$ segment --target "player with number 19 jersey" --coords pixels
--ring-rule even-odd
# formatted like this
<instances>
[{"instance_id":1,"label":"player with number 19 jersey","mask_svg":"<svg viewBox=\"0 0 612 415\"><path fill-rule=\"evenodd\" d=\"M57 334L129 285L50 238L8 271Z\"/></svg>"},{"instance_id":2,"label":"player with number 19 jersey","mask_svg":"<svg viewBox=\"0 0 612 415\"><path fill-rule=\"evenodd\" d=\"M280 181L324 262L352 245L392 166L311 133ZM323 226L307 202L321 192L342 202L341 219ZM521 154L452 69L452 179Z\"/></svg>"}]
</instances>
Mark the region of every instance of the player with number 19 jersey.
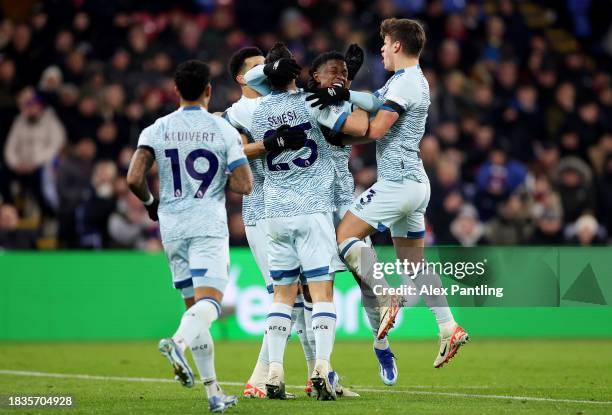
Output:
<instances>
[{"instance_id":1,"label":"player with number 19 jersey","mask_svg":"<svg viewBox=\"0 0 612 415\"><path fill-rule=\"evenodd\" d=\"M174 287L180 290L184 298L194 297L194 287L212 287L223 293L228 281L229 253L229 237L225 204L226 171L232 171L239 166L248 163L243 151L239 134L227 121L198 106L183 107L160 119L141 133L138 146L147 148L153 152L158 165L160 185L160 201L158 212L162 240L172 273Z\"/></svg>"},{"instance_id":2,"label":"player with number 19 jersey","mask_svg":"<svg viewBox=\"0 0 612 415\"><path fill-rule=\"evenodd\" d=\"M247 162L238 132L220 117L211 114L201 107L183 107L158 120L142 132L138 143L139 147L145 146L153 150L158 165L160 184L160 203L158 213L160 220L161 235L164 242L185 238L205 236L224 237L228 235L227 216L225 205L225 188L227 180L226 170L231 170Z\"/></svg>"}]
</instances>

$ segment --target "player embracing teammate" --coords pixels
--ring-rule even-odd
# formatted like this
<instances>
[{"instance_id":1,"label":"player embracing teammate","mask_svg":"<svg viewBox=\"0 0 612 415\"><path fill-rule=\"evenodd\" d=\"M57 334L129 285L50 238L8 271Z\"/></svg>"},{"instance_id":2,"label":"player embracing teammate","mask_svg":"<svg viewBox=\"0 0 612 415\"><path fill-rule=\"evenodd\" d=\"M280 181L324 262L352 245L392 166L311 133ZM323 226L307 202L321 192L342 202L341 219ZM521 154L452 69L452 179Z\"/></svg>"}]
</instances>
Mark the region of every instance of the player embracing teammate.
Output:
<instances>
[{"instance_id":1,"label":"player embracing teammate","mask_svg":"<svg viewBox=\"0 0 612 415\"><path fill-rule=\"evenodd\" d=\"M336 398L335 383L337 379L331 374L330 359L335 337L336 316L333 301L333 284L334 272L339 266L332 215L335 172L330 148L321 131L321 126L359 136L364 134L367 128L367 118L365 113L348 114L339 107L332 107L322 110L312 108L306 101L308 94L296 88L295 81L274 75L274 69L293 58L283 44L277 44L266 57L266 64L273 64L273 71L267 75L273 91L262 99L254 112L250 133L257 142L282 130L303 131L306 139L301 149L269 152L261 161L264 173L265 230L268 254L268 267L274 286L274 299L268 315L266 327L268 343L269 371L266 386L268 399L281 399L285 398L283 357L287 341L291 331L291 315L301 278L307 283L312 301L312 328L315 340L315 364L310 377L319 399L327 400Z\"/></svg>"},{"instance_id":2,"label":"player embracing teammate","mask_svg":"<svg viewBox=\"0 0 612 415\"><path fill-rule=\"evenodd\" d=\"M334 144L355 144L375 141L378 172L378 181L358 198L339 224L336 233L340 255L351 270L366 284L372 284L372 266L376 256L375 251L362 240L376 231L390 230L398 259L413 262L422 262L424 257L425 213L430 197L430 185L420 157L419 145L424 133L427 114L430 102L429 87L419 65L419 58L424 46L426 37L423 27L415 20L390 18L382 21L380 34L384 42L381 50L384 68L395 73L384 86L373 94L355 92L339 86L317 89L311 97L316 104L324 105L335 104L347 100L375 114L364 137L359 139L342 138ZM468 334L455 321L444 295L421 295L423 299L434 315L439 326L440 348L433 367L439 368L449 361L468 340ZM404 298L391 298L392 302L381 308L381 321L378 332L378 339L384 338L393 325ZM420 292L422 286L441 287L440 277L424 266L416 276L409 276Z\"/></svg>"}]
</instances>

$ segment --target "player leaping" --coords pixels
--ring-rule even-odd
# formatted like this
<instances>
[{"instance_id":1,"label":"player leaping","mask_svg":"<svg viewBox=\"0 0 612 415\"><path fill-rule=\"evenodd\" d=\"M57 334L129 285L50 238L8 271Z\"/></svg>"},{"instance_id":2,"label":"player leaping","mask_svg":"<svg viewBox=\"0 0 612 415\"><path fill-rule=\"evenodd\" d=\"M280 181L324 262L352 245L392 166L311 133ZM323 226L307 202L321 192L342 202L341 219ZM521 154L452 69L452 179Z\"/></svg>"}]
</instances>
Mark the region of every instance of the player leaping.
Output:
<instances>
[{"instance_id":1,"label":"player leaping","mask_svg":"<svg viewBox=\"0 0 612 415\"><path fill-rule=\"evenodd\" d=\"M309 89L316 88L330 88L338 85L348 88L363 63L363 52L358 45L352 44L344 55L334 51L321 54L313 60L310 70L311 80L309 84ZM351 150L351 145L343 145L337 142L338 145L331 146L336 175L336 179L334 183L334 203L336 209L334 213L334 226L338 225L354 201L354 180L349 168L349 162ZM386 336L381 339L376 338L380 322L379 309L368 304L364 308L375 336L374 345L374 351L379 363L379 374L384 384L393 386L397 381L398 373L394 355L391 350ZM335 133L327 128L322 128L324 134L329 141L341 139L342 133ZM364 296L373 296L372 291L358 280ZM345 101L344 108L347 112L353 112L353 105Z\"/></svg>"},{"instance_id":2,"label":"player leaping","mask_svg":"<svg viewBox=\"0 0 612 415\"><path fill-rule=\"evenodd\" d=\"M152 220L159 220L162 239L176 288L181 288L186 299L195 298L195 303L185 312L174 337L160 340L159 349L170 362L177 379L185 386L190 387L194 385L194 376L185 357L185 349L190 348L208 396L209 411L221 412L237 403L236 397L225 395L216 380L214 361L213 342L209 329L221 312L220 306L228 278L229 252L227 217L225 205L225 186L229 181L229 188L237 193L248 194L252 188L252 174L243 152L239 134L223 119L208 113L207 108L211 96L210 71L205 63L192 60L179 65L175 74L175 84L180 97L180 108L143 130L129 168L127 179L130 189L145 205ZM155 160L158 165L160 184L159 200L151 194L146 181L146 175ZM191 287L194 291L184 292Z\"/></svg>"},{"instance_id":3,"label":"player leaping","mask_svg":"<svg viewBox=\"0 0 612 415\"><path fill-rule=\"evenodd\" d=\"M430 102L429 87L419 65L419 58L424 46L426 36L423 28L416 20L391 18L382 21L380 33L384 41L381 51L385 69L395 72L382 88L373 94L364 94L338 87L318 89L311 97L316 103L325 105L343 100L349 100L363 108L378 112L370 124L365 141L376 141L378 173L378 181L358 198L337 227L337 241L341 255L349 267L362 278L367 279L370 269L364 269L362 264L370 264L375 255L373 249L365 244L362 239L378 230L390 229L397 256L400 260L420 261L423 256L425 229L424 214L430 198L430 185L419 154L419 144L424 133L427 113ZM433 366L439 368L449 361L468 340L468 334L455 321L444 295L421 295L435 317L439 327L440 349ZM419 290L421 286L441 286L440 278L426 267L413 279ZM381 321L378 337L382 339L393 325L399 308L395 305L388 308Z\"/></svg>"}]
</instances>

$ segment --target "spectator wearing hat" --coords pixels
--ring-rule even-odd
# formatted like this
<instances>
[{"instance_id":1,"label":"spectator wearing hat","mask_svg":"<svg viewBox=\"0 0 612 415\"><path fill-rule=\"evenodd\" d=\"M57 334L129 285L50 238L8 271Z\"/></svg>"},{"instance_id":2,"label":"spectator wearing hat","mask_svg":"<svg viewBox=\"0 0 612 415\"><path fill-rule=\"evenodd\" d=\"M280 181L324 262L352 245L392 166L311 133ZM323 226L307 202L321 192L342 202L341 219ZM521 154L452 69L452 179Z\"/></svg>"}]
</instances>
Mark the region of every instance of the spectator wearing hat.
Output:
<instances>
[{"instance_id":1,"label":"spectator wearing hat","mask_svg":"<svg viewBox=\"0 0 612 415\"><path fill-rule=\"evenodd\" d=\"M56 158L66 141L66 134L65 129L52 108L46 106L38 95L31 89L25 89L20 96L20 113L16 118L9 132L4 150L5 161L13 176L21 185L24 191L34 197L41 207L44 213L49 213L50 208L44 199L41 184L41 171L44 166L50 163Z\"/></svg>"},{"instance_id":2,"label":"spectator wearing hat","mask_svg":"<svg viewBox=\"0 0 612 415\"><path fill-rule=\"evenodd\" d=\"M574 222L584 211L596 211L596 195L593 186L593 182L592 171L586 162L574 156L561 159L555 173L555 181L561 200L565 222Z\"/></svg>"},{"instance_id":3,"label":"spectator wearing hat","mask_svg":"<svg viewBox=\"0 0 612 415\"><path fill-rule=\"evenodd\" d=\"M573 245L587 246L604 244L606 236L605 229L599 224L594 216L588 213L582 215L572 224L568 225L565 232L567 241Z\"/></svg>"},{"instance_id":4,"label":"spectator wearing hat","mask_svg":"<svg viewBox=\"0 0 612 415\"><path fill-rule=\"evenodd\" d=\"M489 242L485 234L485 226L479 221L478 212L475 207L469 204L466 204L461 207L457 216L450 224L450 231L452 239L450 243L466 247L471 247L479 245L487 245Z\"/></svg>"}]
</instances>

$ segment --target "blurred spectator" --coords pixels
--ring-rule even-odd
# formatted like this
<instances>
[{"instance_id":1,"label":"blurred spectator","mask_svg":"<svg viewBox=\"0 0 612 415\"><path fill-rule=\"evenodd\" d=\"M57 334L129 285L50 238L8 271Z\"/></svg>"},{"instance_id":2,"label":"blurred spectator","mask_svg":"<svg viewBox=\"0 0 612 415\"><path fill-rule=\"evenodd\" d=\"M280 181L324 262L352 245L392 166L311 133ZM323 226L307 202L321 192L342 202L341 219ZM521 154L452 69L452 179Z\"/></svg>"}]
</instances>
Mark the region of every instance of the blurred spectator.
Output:
<instances>
[{"instance_id":1,"label":"blurred spectator","mask_svg":"<svg viewBox=\"0 0 612 415\"><path fill-rule=\"evenodd\" d=\"M552 188L551 182L547 176L541 175L535 179L533 194L533 204L532 213L535 220L535 228L529 242L538 245L555 245L563 243L563 217L560 197Z\"/></svg>"},{"instance_id":2,"label":"blurred spectator","mask_svg":"<svg viewBox=\"0 0 612 415\"><path fill-rule=\"evenodd\" d=\"M162 247L159 243L155 243L156 237L157 225L149 219L146 211L141 201L130 192L129 192L118 199L115 211L111 214L108 224L108 231L113 248L127 248L145 250L158 250Z\"/></svg>"},{"instance_id":3,"label":"blurred spectator","mask_svg":"<svg viewBox=\"0 0 612 415\"><path fill-rule=\"evenodd\" d=\"M568 225L566 232L566 237L571 244L584 246L597 245L605 243L605 231L599 224L594 216L589 214L584 214L577 219L573 224Z\"/></svg>"},{"instance_id":4,"label":"blurred spectator","mask_svg":"<svg viewBox=\"0 0 612 415\"><path fill-rule=\"evenodd\" d=\"M479 221L477 210L471 205L464 205L461 208L456 218L450 223L450 231L453 238L447 242L465 247L470 247L478 245L485 245L489 243L485 235L485 226Z\"/></svg>"},{"instance_id":5,"label":"blurred spectator","mask_svg":"<svg viewBox=\"0 0 612 415\"><path fill-rule=\"evenodd\" d=\"M39 96L33 90L25 89L19 96L21 112L16 118L9 132L4 151L5 160L15 179L21 186L23 191L31 193L36 199L44 211L47 205L42 194L41 183L41 168L55 158L66 141L66 135L65 130L52 108L46 107Z\"/></svg>"},{"instance_id":6,"label":"blurred spectator","mask_svg":"<svg viewBox=\"0 0 612 415\"><path fill-rule=\"evenodd\" d=\"M596 208L596 197L592 181L592 171L586 163L577 157L567 157L560 160L559 164L555 173L555 180L561 199L565 222L574 222L583 212L588 211L594 212Z\"/></svg>"},{"instance_id":7,"label":"blurred spectator","mask_svg":"<svg viewBox=\"0 0 612 415\"><path fill-rule=\"evenodd\" d=\"M476 198L476 204L481 218L487 220L496 214L497 207L499 203L504 201L523 183L526 177L527 171L524 165L514 160L509 160L505 152L499 148L491 151L488 161L482 164L478 172L476 180L477 191Z\"/></svg>"},{"instance_id":8,"label":"blurred spectator","mask_svg":"<svg viewBox=\"0 0 612 415\"><path fill-rule=\"evenodd\" d=\"M94 141L90 138L82 138L76 145L69 149L67 154L62 158L59 164L57 174L57 182L59 201L59 210L58 214L59 224L59 233L58 237L61 246L68 248L78 247L78 238L76 233L75 216L75 208L86 199L88 190L90 185L90 180L96 149Z\"/></svg>"},{"instance_id":9,"label":"blurred spectator","mask_svg":"<svg viewBox=\"0 0 612 415\"><path fill-rule=\"evenodd\" d=\"M35 240L36 234L31 230L25 230L19 229L19 219L17 210L14 206L7 204L0 204L0 250L22 250L35 249L36 247Z\"/></svg>"},{"instance_id":10,"label":"blurred spectator","mask_svg":"<svg viewBox=\"0 0 612 415\"><path fill-rule=\"evenodd\" d=\"M431 189L431 196L428 208L428 215L430 223L436 236L436 241L442 244L447 243L451 243L453 237L450 232L450 224L462 208L464 204L463 190L461 184L459 166L452 158L447 156L439 158Z\"/></svg>"},{"instance_id":11,"label":"blurred spectator","mask_svg":"<svg viewBox=\"0 0 612 415\"><path fill-rule=\"evenodd\" d=\"M524 241L529 240L533 229L532 228L531 204L530 195L525 192L517 192L499 205L499 211L497 216L491 220L488 227L487 236L490 242L495 245L517 245Z\"/></svg>"},{"instance_id":12,"label":"blurred spectator","mask_svg":"<svg viewBox=\"0 0 612 415\"><path fill-rule=\"evenodd\" d=\"M108 224L109 218L115 209L114 187L117 174L117 167L115 163L111 161L100 161L94 165L91 181L91 186L86 194L82 203L78 205L75 211L75 226L77 234L79 238L79 246L83 248L101 249L110 246L108 231Z\"/></svg>"},{"instance_id":13,"label":"blurred spectator","mask_svg":"<svg viewBox=\"0 0 612 415\"><path fill-rule=\"evenodd\" d=\"M564 243L562 217L558 212L552 211L544 211L536 220L534 233L532 235L529 242L536 245L556 245Z\"/></svg>"}]
</instances>

